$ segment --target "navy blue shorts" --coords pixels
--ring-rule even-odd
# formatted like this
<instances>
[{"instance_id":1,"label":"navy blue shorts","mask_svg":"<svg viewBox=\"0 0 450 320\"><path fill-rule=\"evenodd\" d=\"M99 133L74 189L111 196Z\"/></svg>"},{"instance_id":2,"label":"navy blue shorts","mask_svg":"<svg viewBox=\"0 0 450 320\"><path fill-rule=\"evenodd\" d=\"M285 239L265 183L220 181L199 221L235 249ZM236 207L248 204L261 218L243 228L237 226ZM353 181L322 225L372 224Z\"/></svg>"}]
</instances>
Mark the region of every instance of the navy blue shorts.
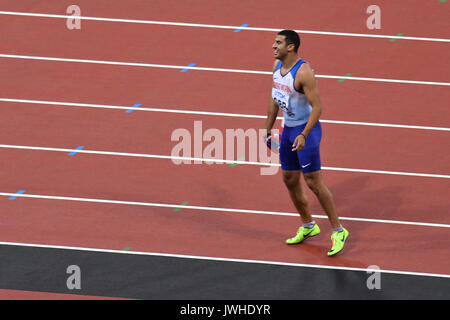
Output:
<instances>
[{"instance_id":1,"label":"navy blue shorts","mask_svg":"<svg viewBox=\"0 0 450 320\"><path fill-rule=\"evenodd\" d=\"M284 126L281 139L279 153L282 170L302 170L303 173L313 172L321 169L320 150L320 143L322 135L322 130L320 122L318 120L316 124L313 128L307 138L304 148L299 151L292 152L292 146L296 137L302 132L306 125L306 124L294 127L290 127Z\"/></svg>"}]
</instances>

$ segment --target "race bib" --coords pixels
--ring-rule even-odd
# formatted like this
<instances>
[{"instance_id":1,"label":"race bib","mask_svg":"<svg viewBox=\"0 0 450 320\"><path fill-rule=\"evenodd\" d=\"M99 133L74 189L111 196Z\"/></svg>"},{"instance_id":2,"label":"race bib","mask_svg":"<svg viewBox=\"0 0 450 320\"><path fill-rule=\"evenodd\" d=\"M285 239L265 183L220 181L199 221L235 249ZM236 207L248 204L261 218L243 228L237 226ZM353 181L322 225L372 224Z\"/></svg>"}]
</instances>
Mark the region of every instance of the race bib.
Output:
<instances>
[{"instance_id":1,"label":"race bib","mask_svg":"<svg viewBox=\"0 0 450 320\"><path fill-rule=\"evenodd\" d=\"M289 94L283 92L275 88L272 88L272 97L279 107L290 116L294 116L294 113L290 110L289 109Z\"/></svg>"}]
</instances>

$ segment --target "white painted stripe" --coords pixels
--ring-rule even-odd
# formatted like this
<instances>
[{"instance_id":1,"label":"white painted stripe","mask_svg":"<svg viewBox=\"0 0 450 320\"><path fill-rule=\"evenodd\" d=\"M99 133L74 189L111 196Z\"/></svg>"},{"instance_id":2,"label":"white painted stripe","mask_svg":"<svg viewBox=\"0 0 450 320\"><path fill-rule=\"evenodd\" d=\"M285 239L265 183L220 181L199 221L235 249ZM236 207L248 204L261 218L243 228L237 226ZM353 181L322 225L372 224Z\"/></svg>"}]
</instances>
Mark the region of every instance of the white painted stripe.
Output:
<instances>
[{"instance_id":1,"label":"white painted stripe","mask_svg":"<svg viewBox=\"0 0 450 320\"><path fill-rule=\"evenodd\" d=\"M440 178L444 178L449 179L450 175L440 174L417 173L409 172L388 171L382 170L358 169L349 168L335 167L329 167L323 166L322 168L323 170L342 171L350 172L367 173L382 174L393 175L397 175L412 176L421 177Z\"/></svg>"},{"instance_id":2,"label":"white painted stripe","mask_svg":"<svg viewBox=\"0 0 450 320\"><path fill-rule=\"evenodd\" d=\"M212 162L222 164L241 164L261 166L282 166L278 163L272 163L251 161L219 159L209 158L187 157L151 154L131 153L119 152L92 150L83 150L63 148L44 147L34 146L26 146L14 145L0 144L0 148L29 150L46 151L66 152L68 153L72 152L92 154L116 156L137 157L148 158L174 160L186 160L193 161ZM407 172L405 172L364 169L350 168L330 167L322 166L322 170L342 171L349 172L370 173L377 174L398 175L422 177L437 178L442 178L449 179L450 175Z\"/></svg>"},{"instance_id":3,"label":"white painted stripe","mask_svg":"<svg viewBox=\"0 0 450 320\"><path fill-rule=\"evenodd\" d=\"M75 19L90 21L113 22L161 25L183 27L194 27L220 29L237 29L242 28L242 30L251 31L278 32L283 28L246 27L244 28L238 26L218 25L210 24L188 23L182 22L172 22L148 20L130 19L99 17L80 16ZM332 36L338 36L357 37L370 38L393 39L412 40L421 41L444 42L450 42L450 39L440 38L418 37L408 36L388 35L367 34L323 31L305 30L297 29L294 31L305 34L312 34ZM7 11L0 11L0 14L5 15L48 18L73 19L76 17L70 15L64 15L40 13L17 12Z\"/></svg>"},{"instance_id":4,"label":"white painted stripe","mask_svg":"<svg viewBox=\"0 0 450 320\"><path fill-rule=\"evenodd\" d=\"M31 247L35 248L56 249L81 251L132 255L153 256L186 259L226 262L245 263L271 265L294 267L299 267L319 269L350 271L366 272L374 272L394 274L416 276L431 277L446 278L450 278L450 275L446 274L415 272L395 270L376 269L338 266L320 265L311 264L293 263L279 261L259 260L242 259L204 256L153 252L149 252L126 250L120 250L106 249L82 247L41 244L10 242L0 242L0 245L11 246Z\"/></svg>"},{"instance_id":5,"label":"white painted stripe","mask_svg":"<svg viewBox=\"0 0 450 320\"><path fill-rule=\"evenodd\" d=\"M168 65L162 64L137 63L133 62L124 62L99 60L85 59L63 58L55 57L33 56L22 55L0 54L0 58L22 59L31 60L37 60L48 61L81 63L94 64L117 65L122 66L145 67L158 68L179 69L183 70L184 69L193 70L226 72L237 73L256 74L271 75L273 72L266 71L244 70L236 69L214 68L187 66ZM351 77L346 77L346 79L351 79Z\"/></svg>"},{"instance_id":6,"label":"white painted stripe","mask_svg":"<svg viewBox=\"0 0 450 320\"><path fill-rule=\"evenodd\" d=\"M137 112L142 111L172 113L185 114L200 115L217 116L232 117L247 118L264 119L268 116L261 115L241 114L232 113L212 112L206 111L186 110L178 109L156 108L140 107L134 110ZM107 105L67 102L50 101L38 100L16 99L4 98L0 98L0 102L8 102L19 103L36 104L79 107L96 108L113 109L126 110L130 109L130 106Z\"/></svg>"},{"instance_id":7,"label":"white painted stripe","mask_svg":"<svg viewBox=\"0 0 450 320\"><path fill-rule=\"evenodd\" d=\"M396 124L378 123L362 122L348 121L332 120L328 120L322 119L319 121L326 123L339 124L356 125L367 126L386 127L395 128L414 129L425 130L446 131L450 131L450 128L442 127L425 126L409 125Z\"/></svg>"},{"instance_id":8,"label":"white painted stripe","mask_svg":"<svg viewBox=\"0 0 450 320\"><path fill-rule=\"evenodd\" d=\"M49 195L23 194L0 192L0 196L10 197L12 196L16 197L52 200L83 202L126 205L171 208L175 209L180 207L180 204L171 204L117 200L97 199L77 197L72 197ZM268 215L287 216L298 217L299 213L287 212L283 212L260 210L213 207L204 206L182 205L183 210L191 210L212 211L234 213L261 214ZM340 217L341 220L363 222L374 223L395 224L416 226L425 227L450 228L450 224L443 224L423 222L404 221L400 220L376 219L352 217ZM311 215L315 218L320 219L328 219L327 215Z\"/></svg>"},{"instance_id":9,"label":"white painted stripe","mask_svg":"<svg viewBox=\"0 0 450 320\"><path fill-rule=\"evenodd\" d=\"M85 59L64 58L56 57L32 56L22 55L0 54L0 58L21 59L29 60L50 61L76 63L96 64L141 67L159 68L178 69L184 70L183 69L203 71L225 72L251 74L272 75L272 72L268 71L247 70L239 69L216 68L208 67L183 66L159 64L140 63L99 60ZM365 81L410 84L443 86L450 86L450 82L436 82L426 81L404 80L380 78L358 77L347 77L346 75L345 79L349 80ZM325 75L314 75L318 78L337 79L341 79L345 76Z\"/></svg>"},{"instance_id":10,"label":"white painted stripe","mask_svg":"<svg viewBox=\"0 0 450 320\"><path fill-rule=\"evenodd\" d=\"M316 78L338 79L342 79L345 77L346 80L356 80L363 81L382 82L395 83L410 84L432 85L440 86L450 86L450 82L435 82L427 81L405 80L392 79L380 78L358 77L351 76L351 77L344 76L326 75L315 75Z\"/></svg>"},{"instance_id":11,"label":"white painted stripe","mask_svg":"<svg viewBox=\"0 0 450 320\"><path fill-rule=\"evenodd\" d=\"M191 110L180 109L152 108L141 107L134 111L143 111L158 112L184 114L231 117L262 119L267 119L266 115L239 114L235 113L229 113L215 112ZM0 102L24 103L29 104L41 104L45 105L68 106L78 107L97 108L112 109L127 110L131 108L128 106L108 105L66 102L36 100L20 99L0 98ZM413 129L427 130L444 131L450 131L450 128L443 127L421 126L412 125L392 124L380 123L360 122L333 120L320 119L320 121L324 123L338 124L383 127ZM278 121L282 119L282 117L277 117Z\"/></svg>"}]
</instances>

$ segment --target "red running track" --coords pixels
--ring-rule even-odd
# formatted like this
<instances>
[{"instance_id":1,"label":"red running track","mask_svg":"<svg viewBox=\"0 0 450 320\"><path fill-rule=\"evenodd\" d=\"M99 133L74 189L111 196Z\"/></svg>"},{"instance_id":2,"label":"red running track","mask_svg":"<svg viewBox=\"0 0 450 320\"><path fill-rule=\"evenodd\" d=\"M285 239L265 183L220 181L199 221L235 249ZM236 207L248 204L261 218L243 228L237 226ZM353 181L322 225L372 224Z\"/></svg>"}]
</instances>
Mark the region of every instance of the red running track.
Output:
<instances>
[{"instance_id":1,"label":"red running track","mask_svg":"<svg viewBox=\"0 0 450 320\"><path fill-rule=\"evenodd\" d=\"M314 0L304 0L300 2L292 2L287 6L280 6L278 2L267 0L253 0L244 2L236 0L224 2L220 0L206 0L180 3L176 0L157 0L145 3L138 0L121 1L99 0L94 2L87 0L78 0L77 5L81 8L83 16L108 17L131 19L184 22L238 26L244 23L257 27L302 29L309 30L396 35L400 31L410 36L444 38L450 38L448 15L446 10L448 3L442 3L435 1L409 0L407 4L388 0L381 0L377 1L382 13L382 25L380 30L368 30L366 24L367 17L366 8L374 3L368 0L358 1L357 5L352 0L345 0L338 3L333 0L325 0L318 2ZM15 11L66 14L66 8L74 3L69 0L61 0L56 4L50 0L28 3L1 0L0 4L3 11Z\"/></svg>"},{"instance_id":2,"label":"red running track","mask_svg":"<svg viewBox=\"0 0 450 320\"><path fill-rule=\"evenodd\" d=\"M76 294L65 294L45 292L39 292L20 290L12 290L0 289L0 296L2 300L128 300L130 299L111 297L91 296Z\"/></svg>"},{"instance_id":3,"label":"red running track","mask_svg":"<svg viewBox=\"0 0 450 320\"><path fill-rule=\"evenodd\" d=\"M184 73L171 69L139 68L71 63L26 61L10 59L0 59L6 63L0 64L0 72L10 76L0 80L2 88L2 98L28 99L129 106L139 103L144 107L149 107L265 115L270 94L271 78L267 75L255 75L197 71L191 71ZM450 100L450 92L446 87L399 84L371 83L360 81L346 81L342 83L329 79L319 79L319 86L324 107L323 119L444 127L449 127L448 117L443 117L447 110L445 101ZM26 91L22 85L27 84ZM431 109L423 107L432 105Z\"/></svg>"},{"instance_id":4,"label":"red running track","mask_svg":"<svg viewBox=\"0 0 450 320\"><path fill-rule=\"evenodd\" d=\"M191 133L192 153L185 155L194 157L194 139L200 140L204 150L210 142L202 142L202 134L209 129L218 129L223 137L223 158L236 160L237 156L226 155L226 144L233 144L233 140L226 139L226 131L239 129L255 131L264 128L264 120L192 115L184 115L158 112L134 111L127 115L124 110L113 110L12 103L3 103L3 116L0 122L3 129L0 135L3 144L62 148L75 148L81 144L91 150L167 155L171 154L178 141L172 141L172 134L178 129L186 129ZM448 144L448 133L443 131L419 130L331 124L323 123L322 165L332 167L449 175L450 171L450 156L442 151L442 146ZM200 122L202 127L200 136L194 134L195 120ZM257 161L268 162L258 157ZM251 160L247 151L247 160ZM448 183L447 178L442 183ZM352 143L348 143L350 136Z\"/></svg>"},{"instance_id":5,"label":"red running track","mask_svg":"<svg viewBox=\"0 0 450 320\"><path fill-rule=\"evenodd\" d=\"M284 239L294 233L299 221L297 217L195 211L186 209L176 212L169 208L155 208L19 198L13 201L1 197L2 221L0 232L4 241L118 249L128 246L137 251L166 252L210 256L281 261L364 268L374 263L384 269L448 274L450 261L447 257L448 228L427 227L346 221L351 237L343 255L330 259L325 256L330 244L328 221L320 219L322 235L297 247L285 246ZM194 205L293 212L279 176L259 176L259 167L217 165L211 166L175 166L168 160L154 160L78 154L72 158L62 153L2 149L2 167L9 169L1 172L2 192L13 192L25 188L29 194L55 195L177 204L186 201ZM152 106L263 114L269 94L270 76L223 74L190 71L185 74L172 70L15 61L2 59L1 71L11 76L0 83L5 97L127 105L138 103ZM139 112L126 115L121 111L86 110L1 103L4 118L1 143L22 144L73 148L80 145L99 150L168 154L171 148L166 139L174 128L191 126L198 117ZM441 179L333 172L326 172L327 182L335 194L341 216L442 223L448 223L448 181ZM324 165L448 174L448 159L440 150L449 138L440 132L325 125ZM331 105L323 116L335 120L373 121L424 125L448 126L444 101L449 99L447 88L427 86L320 80L325 105ZM348 73L357 60L362 61L354 75L392 77L396 76L421 80L448 81L439 70L438 56L442 45L375 40L376 48L370 48L365 62L359 54L369 43L364 39L309 37L304 38L315 43L306 53L317 59L318 73ZM207 66L245 67L268 70L271 57L262 51L256 59L241 59L230 39L240 37L238 44L247 52L253 38L259 48L271 43L271 36L247 33L235 34L202 29L185 31L178 28L167 28L172 35L181 35L187 43L172 55L152 51L146 43L128 47L105 36L107 29L126 35L135 32L142 37L136 26L91 23L85 25L102 38L111 59L122 58L113 52L126 47L125 57L160 59L161 63L191 63L182 59L192 52ZM31 39L37 35L30 31L21 44L7 35L1 48L52 56L56 49L62 54L80 54L75 58L105 58L91 38L78 39L81 48L63 46L40 48ZM333 18L336 29L367 32L350 26L351 20L336 19L335 11L315 6L321 19L305 20L312 12L304 9L305 26L314 27ZM264 8L252 21L236 21L245 17L245 9L232 16L235 22L219 17L214 22L228 24L282 22L279 18L268 20L275 10L271 3L263 2ZM214 128L261 127L260 120L207 118L203 125ZM82 2L83 14L95 16L117 16L124 11L121 5L110 7ZM441 10L428 6L433 13L433 28L419 30L406 20L404 27L423 35L449 37L439 28ZM207 54L218 43L211 41L212 47L189 49L188 45L206 39L210 35L225 35L221 40L225 49L217 55ZM179 6L180 12L190 12L185 21L193 20L200 16L212 19L212 7L206 5L195 11ZM417 59L409 54L413 49L420 56L427 52L430 69L411 69ZM177 12L166 13L170 2L156 4L158 21L175 17ZM385 69L378 67L380 54L385 55L393 44L397 47ZM24 8L33 12L49 12L47 1ZM42 19L35 30L48 31L57 22ZM342 60L335 63L328 58L336 47L342 48ZM153 37L164 29L159 27L145 27ZM25 20L14 18L18 32L23 31ZM138 6L133 18L148 18ZM273 185L269 198L259 187ZM50 34L61 43L62 32L56 31ZM312 201L313 213L321 213L317 203ZM2 10L19 10L15 5L9 4ZM344 16L353 16L349 11L341 10ZM425 107L432 103L434 113ZM412 256L409 247L418 253Z\"/></svg>"},{"instance_id":6,"label":"red running track","mask_svg":"<svg viewBox=\"0 0 450 320\"><path fill-rule=\"evenodd\" d=\"M2 185L2 192L13 192L24 189L29 193L94 198L102 198L135 201L172 203L177 204L187 200L195 205L277 211L294 212L279 173L274 176L261 176L260 167L243 165L232 167L228 165L175 165L169 160L155 160L151 159L79 154L73 157L64 152L55 153L51 152L2 149L2 166L9 169L1 173ZM335 194L336 200L342 216L399 220L449 224L447 192L449 187L447 179L327 171L325 174L328 185ZM323 212L311 194L311 199L313 212ZM270 186L270 195L267 199L263 195L265 191L258 188L263 185ZM106 164L94 162L97 157L104 160ZM49 162L46 157L53 157L57 159ZM250 192L248 186L254 186L254 192ZM95 171L96 180L91 179ZM189 188L185 185L189 182Z\"/></svg>"},{"instance_id":7,"label":"red running track","mask_svg":"<svg viewBox=\"0 0 450 320\"><path fill-rule=\"evenodd\" d=\"M50 19L3 16L11 27L3 29L1 51L8 53L76 58L186 65L194 60L198 66L236 68L258 70L270 70L272 55L270 47L274 34L265 32L248 32L234 33L228 30L170 27L134 24L92 22L80 31L68 31L59 19ZM14 61L7 59L2 71L9 74L14 74L13 79L5 79L3 94L10 98L24 98L49 100L56 97L63 101L80 101L90 103L129 104L133 98L141 103L179 108L189 107L231 112L263 114L266 108L270 77L266 76L201 72L188 75L180 74L178 70L135 68L126 68L126 75L123 67L99 66L93 68L77 64ZM318 74L343 75L350 72L357 76L437 81L448 81L444 52L447 44L421 41L400 41L392 43L385 39L374 39L305 35L302 56L311 62ZM363 82L339 83L335 80L319 79L325 109L323 117L335 120L386 122L404 124L449 127L447 117L436 117L436 114L445 114L450 92L447 87ZM174 88L184 87L183 101L173 93ZM20 88L23 82L34 84L35 90L31 88L25 92ZM104 89L113 87L115 92L108 91L108 97L104 96ZM207 82L209 95L197 93L204 90ZM336 48L336 53L322 48ZM77 87L76 82L83 84L83 88ZM268 48L254 51L255 47ZM28 28L33 20L33 29Z\"/></svg>"},{"instance_id":8,"label":"red running track","mask_svg":"<svg viewBox=\"0 0 450 320\"><path fill-rule=\"evenodd\" d=\"M23 199L11 201L4 198L2 205L11 216L1 227L3 241L88 247L121 250L127 246L136 251L169 253L231 258L251 259L365 268L376 263L380 268L406 271L447 273L450 266L446 254L448 230L439 228L420 228L420 237L417 227L400 225L394 228L390 225L358 222L346 222L345 225L351 232L344 254L332 259L325 257L330 245L329 230L324 222L318 221L323 230L321 235L296 247L291 247L284 244L284 240L295 232L298 217L277 217L258 215L202 212L185 210L174 212L170 209L158 209L140 208L117 205L101 205L30 199ZM414 248L417 253L412 256L408 248Z\"/></svg>"},{"instance_id":9,"label":"red running track","mask_svg":"<svg viewBox=\"0 0 450 320\"><path fill-rule=\"evenodd\" d=\"M276 32L246 31L236 33L231 30L148 25L139 24L84 21L81 30L71 31L66 28L62 19L58 19L2 16L11 23L2 31L0 49L1 53L23 55L117 61L142 62L185 66L194 61L199 67L208 67L270 71L273 61L272 46ZM343 37L331 37L305 34L302 38L300 55L310 63L317 74L342 76L350 72L355 76L366 77L449 82L450 67L446 63L445 50L449 44L442 42L414 41L397 41L393 43L386 39ZM33 29L28 28L33 22Z\"/></svg>"},{"instance_id":10,"label":"red running track","mask_svg":"<svg viewBox=\"0 0 450 320\"><path fill-rule=\"evenodd\" d=\"M449 265L445 257L448 229L377 223L342 221L353 234L346 253L338 259L328 259L325 255L328 246L330 229L326 220L318 220L323 230L323 235L298 248L284 245L284 239L293 233L300 221L297 217L266 216L268 215L193 211L184 209L175 213L171 208L159 208L18 198L14 201L2 196L2 237L3 241L118 249L128 246L137 251L164 252L223 257L362 267L375 263L384 269L445 273ZM167 160L152 160L116 158L81 154L71 157L64 153L14 150L3 152L5 159L13 159L14 163L2 178L6 187L13 190L26 189L28 194L57 195L176 204L186 201L191 205L220 206L293 212L286 193L281 190L280 176L260 176L247 167L241 166L234 167L176 166ZM372 218L404 218L406 205L412 212L415 208L401 198L400 188L394 191L396 179L391 179L392 189L386 188L386 177L381 185L376 186L377 179L362 175L345 179L346 174L332 173L327 175L331 187L342 201L341 192L351 193L352 189L364 186L364 191L346 196L357 199L339 206L342 215L367 216L373 212ZM410 259L410 252L403 247L405 243L417 249L426 244L427 250L417 250L414 259ZM269 200L257 186L273 185ZM438 257L441 263L431 264L427 262ZM422 202L422 214L428 210ZM243 181L242 176L248 177L248 181ZM342 191L335 184L340 182ZM312 212L318 212L315 204ZM363 203L361 199L373 201Z\"/></svg>"}]
</instances>

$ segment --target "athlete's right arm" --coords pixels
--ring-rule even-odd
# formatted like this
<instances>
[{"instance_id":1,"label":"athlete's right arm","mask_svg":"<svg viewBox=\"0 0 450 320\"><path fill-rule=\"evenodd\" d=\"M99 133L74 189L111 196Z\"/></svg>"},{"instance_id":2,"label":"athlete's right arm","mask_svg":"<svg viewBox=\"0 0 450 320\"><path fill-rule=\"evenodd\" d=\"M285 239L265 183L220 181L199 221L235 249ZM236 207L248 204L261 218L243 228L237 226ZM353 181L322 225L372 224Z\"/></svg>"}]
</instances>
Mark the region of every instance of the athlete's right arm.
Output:
<instances>
[{"instance_id":1,"label":"athlete's right arm","mask_svg":"<svg viewBox=\"0 0 450 320\"><path fill-rule=\"evenodd\" d=\"M269 103L267 114L266 125L266 135L269 136L271 135L271 130L276 120L278 113L279 108L278 104L274 101L272 97L271 96ZM275 59L272 72L274 72L277 65L279 61L278 59Z\"/></svg>"}]
</instances>

